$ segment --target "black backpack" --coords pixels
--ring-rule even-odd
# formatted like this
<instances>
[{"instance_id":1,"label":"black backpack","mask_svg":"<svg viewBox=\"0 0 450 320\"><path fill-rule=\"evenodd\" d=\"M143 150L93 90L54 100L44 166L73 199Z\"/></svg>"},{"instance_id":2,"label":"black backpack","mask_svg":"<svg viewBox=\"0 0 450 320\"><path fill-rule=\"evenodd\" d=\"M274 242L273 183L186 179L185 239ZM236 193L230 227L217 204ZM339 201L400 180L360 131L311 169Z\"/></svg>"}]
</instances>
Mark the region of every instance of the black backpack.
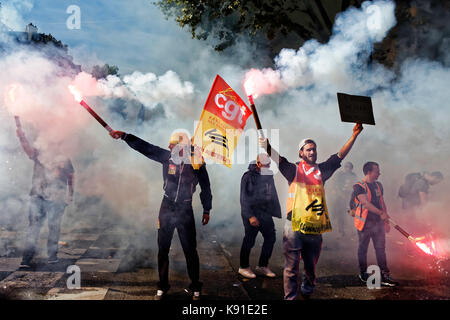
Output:
<instances>
[{"instance_id":1,"label":"black backpack","mask_svg":"<svg viewBox=\"0 0 450 320\"><path fill-rule=\"evenodd\" d=\"M398 196L401 198L405 198L409 196L415 183L415 182L422 178L422 175L419 173L410 173L405 177L405 181L403 185L401 185L398 192Z\"/></svg>"},{"instance_id":2,"label":"black backpack","mask_svg":"<svg viewBox=\"0 0 450 320\"><path fill-rule=\"evenodd\" d=\"M358 205L355 200L356 200L356 198L355 191L353 191L350 198L349 205L350 210L347 212L353 217L354 217L356 212L356 207L357 209ZM367 192L366 188L364 186L364 188L366 191ZM360 181L359 183L361 183Z\"/></svg>"}]
</instances>

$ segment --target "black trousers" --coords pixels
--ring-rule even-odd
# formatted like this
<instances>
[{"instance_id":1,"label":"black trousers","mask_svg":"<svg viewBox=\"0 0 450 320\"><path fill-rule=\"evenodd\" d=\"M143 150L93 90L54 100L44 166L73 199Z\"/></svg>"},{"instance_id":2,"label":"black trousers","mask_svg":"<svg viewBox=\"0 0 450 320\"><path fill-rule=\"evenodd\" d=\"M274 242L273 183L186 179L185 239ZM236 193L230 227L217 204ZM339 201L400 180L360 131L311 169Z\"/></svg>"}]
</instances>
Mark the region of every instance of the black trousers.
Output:
<instances>
[{"instance_id":1,"label":"black trousers","mask_svg":"<svg viewBox=\"0 0 450 320\"><path fill-rule=\"evenodd\" d=\"M180 204L172 202L164 198L162 202L159 214L158 243L159 250L158 253L158 266L159 276L158 289L165 291L170 289L169 281L168 277L169 273L169 253L175 227L177 230L186 261L188 274L191 281L189 288L193 291L201 291L202 284L199 280L199 257L197 252L196 233L195 222L191 203L182 203Z\"/></svg>"},{"instance_id":2,"label":"black trousers","mask_svg":"<svg viewBox=\"0 0 450 320\"><path fill-rule=\"evenodd\" d=\"M261 233L264 239L263 245L262 247L258 265L262 267L267 267L273 250L274 244L276 240L276 234L274 224L272 217L268 217L264 219L258 219L259 223L259 227L254 227L250 225L249 220L243 217L243 222L245 230L245 235L242 244L240 254L240 268L249 268L249 258L250 254L255 242L258 232L262 232Z\"/></svg>"}]
</instances>

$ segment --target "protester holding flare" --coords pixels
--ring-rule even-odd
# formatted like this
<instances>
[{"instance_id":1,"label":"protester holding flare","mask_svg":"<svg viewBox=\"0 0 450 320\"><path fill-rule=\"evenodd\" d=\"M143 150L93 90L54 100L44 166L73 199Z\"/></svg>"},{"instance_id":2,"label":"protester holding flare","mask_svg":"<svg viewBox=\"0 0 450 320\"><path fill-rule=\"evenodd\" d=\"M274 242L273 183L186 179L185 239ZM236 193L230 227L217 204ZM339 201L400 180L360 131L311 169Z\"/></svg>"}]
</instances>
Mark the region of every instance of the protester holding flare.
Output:
<instances>
[{"instance_id":1,"label":"protester holding flare","mask_svg":"<svg viewBox=\"0 0 450 320\"><path fill-rule=\"evenodd\" d=\"M362 124L356 124L353 129L353 134L337 154L333 154L324 162L317 164L317 144L311 139L303 139L299 145L299 156L301 160L295 164L280 156L270 145L268 139L260 138L260 146L266 149L271 158L279 164L279 169L289 184L289 193L287 203L287 218L283 232L283 248L285 257L284 278L284 300L293 300L297 297L298 289L299 263L302 257L304 263L304 270L301 291L302 295L306 298L312 294L315 284L315 268L320 255L322 243L322 233L331 231L331 224L328 215L323 184L328 180L339 167L341 162L351 149L356 139L363 129Z\"/></svg>"},{"instance_id":2,"label":"protester holding flare","mask_svg":"<svg viewBox=\"0 0 450 320\"><path fill-rule=\"evenodd\" d=\"M385 232L389 232L390 228L386 205L383 199L383 187L381 183L377 181L381 173L379 166L376 162L369 161L364 164L363 168L364 178L359 182L353 186L354 192L354 199L356 206L354 221L355 226L358 231L358 237L359 241L358 250L358 257L360 272L359 278L366 284L369 276L367 273L367 256L368 246L371 238L373 243L378 264L381 270L381 284L388 286L395 286L399 284L391 278L387 264L385 248Z\"/></svg>"},{"instance_id":3,"label":"protester holding flare","mask_svg":"<svg viewBox=\"0 0 450 320\"><path fill-rule=\"evenodd\" d=\"M115 139L122 139L131 147L150 159L163 164L164 194L159 213L158 224L158 263L159 279L156 299L162 299L170 288L168 276L169 272L169 252L175 228L176 227L186 259L188 272L191 282L189 287L193 292L193 300L199 300L202 284L199 280L199 259L197 251L196 231L192 205L192 197L198 183L201 188L200 197L203 208L202 224L206 225L209 221L209 215L212 205L212 198L209 177L201 155L191 149L191 143L186 133L182 132L176 132L170 137L169 150L153 145L135 136L121 131L113 131L109 134Z\"/></svg>"},{"instance_id":4,"label":"protester holding flare","mask_svg":"<svg viewBox=\"0 0 450 320\"><path fill-rule=\"evenodd\" d=\"M32 188L30 192L29 226L26 236L25 245L21 267L26 268L31 267L31 263L35 252L39 236L45 218L47 215L49 232L47 245L48 257L48 263L57 263L58 243L60 232L60 227L65 208L73 199L74 187L74 169L71 160L64 156L56 154L52 156L53 160L52 163L42 162L40 158L40 152L53 152L51 151L41 151L31 146L26 138L21 126L20 119L16 116L17 135L25 152L34 163L32 182Z\"/></svg>"}]
</instances>

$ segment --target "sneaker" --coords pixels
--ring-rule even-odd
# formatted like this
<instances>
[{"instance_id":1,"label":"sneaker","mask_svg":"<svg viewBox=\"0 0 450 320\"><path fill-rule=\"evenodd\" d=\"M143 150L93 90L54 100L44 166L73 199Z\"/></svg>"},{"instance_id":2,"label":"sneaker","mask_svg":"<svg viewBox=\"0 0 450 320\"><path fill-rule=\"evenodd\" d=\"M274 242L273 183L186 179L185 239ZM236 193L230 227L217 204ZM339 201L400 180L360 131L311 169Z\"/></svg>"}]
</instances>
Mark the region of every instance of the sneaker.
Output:
<instances>
[{"instance_id":1,"label":"sneaker","mask_svg":"<svg viewBox=\"0 0 450 320\"><path fill-rule=\"evenodd\" d=\"M250 268L239 268L238 273L244 277L252 279L257 277L256 276Z\"/></svg>"},{"instance_id":2,"label":"sneaker","mask_svg":"<svg viewBox=\"0 0 450 320\"><path fill-rule=\"evenodd\" d=\"M267 267L263 267L257 266L256 269L257 272L267 277L273 278L276 277L276 274L273 272Z\"/></svg>"},{"instance_id":3,"label":"sneaker","mask_svg":"<svg viewBox=\"0 0 450 320\"><path fill-rule=\"evenodd\" d=\"M165 295L165 292L162 290L157 290L157 292L155 296L155 300L160 300L164 299Z\"/></svg>"},{"instance_id":4,"label":"sneaker","mask_svg":"<svg viewBox=\"0 0 450 320\"><path fill-rule=\"evenodd\" d=\"M200 291L194 291L194 293L192 297L192 300L197 301L201 299Z\"/></svg>"},{"instance_id":5,"label":"sneaker","mask_svg":"<svg viewBox=\"0 0 450 320\"><path fill-rule=\"evenodd\" d=\"M365 272L366 273L360 273L358 277L359 277L359 278L362 282L367 283L367 282L369 275L369 274Z\"/></svg>"},{"instance_id":6,"label":"sneaker","mask_svg":"<svg viewBox=\"0 0 450 320\"><path fill-rule=\"evenodd\" d=\"M399 282L395 281L388 275L384 275L381 280L381 284L385 286L394 287L399 285Z\"/></svg>"}]
</instances>

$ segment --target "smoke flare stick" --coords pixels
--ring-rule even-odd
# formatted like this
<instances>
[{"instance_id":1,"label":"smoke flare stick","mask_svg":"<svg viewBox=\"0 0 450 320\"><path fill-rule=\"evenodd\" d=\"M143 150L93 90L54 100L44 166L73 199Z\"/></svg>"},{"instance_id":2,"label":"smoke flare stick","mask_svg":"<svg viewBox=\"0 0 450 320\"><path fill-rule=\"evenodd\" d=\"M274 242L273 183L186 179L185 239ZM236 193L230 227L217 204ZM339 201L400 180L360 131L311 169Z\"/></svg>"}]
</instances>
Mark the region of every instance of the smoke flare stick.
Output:
<instances>
[{"instance_id":1,"label":"smoke flare stick","mask_svg":"<svg viewBox=\"0 0 450 320\"><path fill-rule=\"evenodd\" d=\"M253 97L254 96L250 95L248 97L250 103L250 107L252 111L256 126L258 132L262 138L264 138L264 134L263 133L261 124L256 108Z\"/></svg>"},{"instance_id":2,"label":"smoke flare stick","mask_svg":"<svg viewBox=\"0 0 450 320\"><path fill-rule=\"evenodd\" d=\"M21 124L19 116L14 116L16 124L17 127L20 128L21 128Z\"/></svg>"},{"instance_id":3,"label":"smoke flare stick","mask_svg":"<svg viewBox=\"0 0 450 320\"><path fill-rule=\"evenodd\" d=\"M107 131L111 133L113 130L94 110L83 100L81 95L74 87L70 85L69 89L74 96L76 101L82 106L99 122Z\"/></svg>"},{"instance_id":4,"label":"smoke flare stick","mask_svg":"<svg viewBox=\"0 0 450 320\"><path fill-rule=\"evenodd\" d=\"M391 219L389 219L389 221L393 226L398 231L416 246L420 249L425 253L432 256L438 256L438 252L436 250L434 241L433 241L429 244L426 243L421 241L426 237L424 237L416 238L412 237L409 233L402 228L395 222Z\"/></svg>"},{"instance_id":5,"label":"smoke flare stick","mask_svg":"<svg viewBox=\"0 0 450 320\"><path fill-rule=\"evenodd\" d=\"M109 132L111 132L113 131L111 127L92 109L83 99L80 103L96 120Z\"/></svg>"}]
</instances>

